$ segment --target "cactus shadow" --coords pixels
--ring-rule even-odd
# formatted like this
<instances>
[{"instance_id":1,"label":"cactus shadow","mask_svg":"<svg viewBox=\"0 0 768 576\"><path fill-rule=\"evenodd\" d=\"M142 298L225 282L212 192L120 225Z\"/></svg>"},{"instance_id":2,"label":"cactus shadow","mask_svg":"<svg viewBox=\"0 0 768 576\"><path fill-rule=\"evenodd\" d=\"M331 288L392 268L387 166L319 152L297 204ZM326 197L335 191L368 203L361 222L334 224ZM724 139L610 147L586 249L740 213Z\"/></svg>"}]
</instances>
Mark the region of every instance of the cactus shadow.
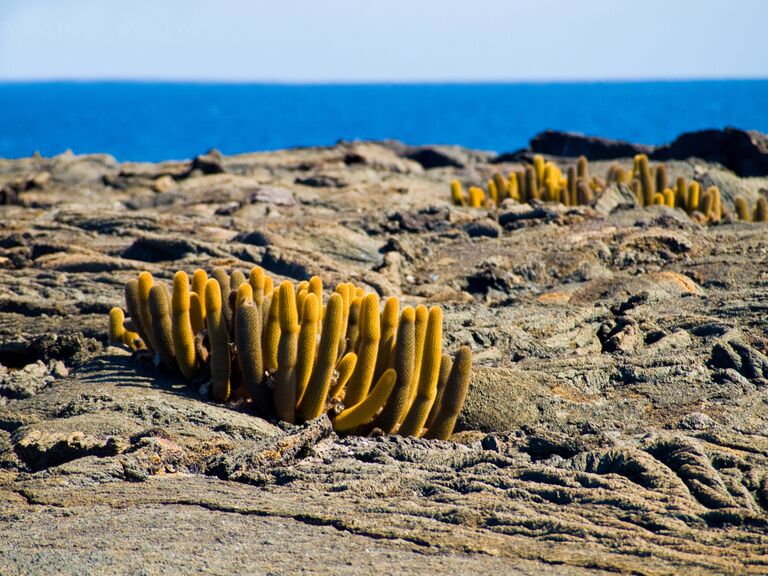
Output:
<instances>
[{"instance_id":1,"label":"cactus shadow","mask_svg":"<svg viewBox=\"0 0 768 576\"><path fill-rule=\"evenodd\" d=\"M138 362L132 355L108 353L95 358L78 369L78 375L80 380L85 383L96 384L111 384L117 387L148 388L158 389L172 394L189 398L199 398L197 387L186 382L179 376L164 373L150 363Z\"/></svg>"}]
</instances>

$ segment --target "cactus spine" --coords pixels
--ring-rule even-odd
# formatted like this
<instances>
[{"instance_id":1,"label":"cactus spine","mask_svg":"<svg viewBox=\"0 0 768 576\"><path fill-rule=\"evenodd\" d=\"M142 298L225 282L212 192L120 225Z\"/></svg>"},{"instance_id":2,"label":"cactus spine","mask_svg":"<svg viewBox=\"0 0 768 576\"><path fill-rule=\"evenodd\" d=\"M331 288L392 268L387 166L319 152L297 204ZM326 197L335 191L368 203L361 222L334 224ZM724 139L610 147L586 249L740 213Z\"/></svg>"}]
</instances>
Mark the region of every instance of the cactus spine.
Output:
<instances>
[{"instance_id":1,"label":"cactus spine","mask_svg":"<svg viewBox=\"0 0 768 576\"><path fill-rule=\"evenodd\" d=\"M438 307L432 307L429 311L421 368L418 379L417 394L399 430L400 435L421 436L423 429L436 396L442 353L442 310Z\"/></svg>"},{"instance_id":2,"label":"cactus spine","mask_svg":"<svg viewBox=\"0 0 768 576\"><path fill-rule=\"evenodd\" d=\"M178 368L186 379L191 380L197 373L197 364L194 340L194 333L191 320L191 305L189 283L189 278L185 272L179 271L174 275L172 301L172 316L173 346Z\"/></svg>"},{"instance_id":3,"label":"cactus spine","mask_svg":"<svg viewBox=\"0 0 768 576\"><path fill-rule=\"evenodd\" d=\"M450 437L454 429L456 420L464 405L469 387L471 368L471 350L466 346L462 346L455 356L451 370L447 380L440 408L426 435L429 438L446 440Z\"/></svg>"},{"instance_id":4,"label":"cactus spine","mask_svg":"<svg viewBox=\"0 0 768 576\"><path fill-rule=\"evenodd\" d=\"M231 366L228 331L223 317L221 288L216 278L207 280L205 291L206 322L208 329L211 347L210 364L212 391L212 395L215 400L222 402L227 401L230 395L230 384Z\"/></svg>"}]
</instances>

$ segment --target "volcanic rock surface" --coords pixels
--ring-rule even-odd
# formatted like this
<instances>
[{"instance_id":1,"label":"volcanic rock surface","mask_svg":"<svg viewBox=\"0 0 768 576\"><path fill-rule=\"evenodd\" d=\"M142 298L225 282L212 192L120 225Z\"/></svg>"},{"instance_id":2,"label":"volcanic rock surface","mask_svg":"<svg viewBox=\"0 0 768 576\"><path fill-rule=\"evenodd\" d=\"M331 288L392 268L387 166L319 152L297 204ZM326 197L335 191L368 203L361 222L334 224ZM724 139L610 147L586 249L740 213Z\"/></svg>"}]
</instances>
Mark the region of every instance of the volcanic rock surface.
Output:
<instances>
[{"instance_id":1,"label":"volcanic rock surface","mask_svg":"<svg viewBox=\"0 0 768 576\"><path fill-rule=\"evenodd\" d=\"M0 160L0 402L0 574L299 574L763 574L768 573L768 274L768 228L732 220L706 228L670 208L626 209L619 198L599 200L596 207L506 206L499 213L450 206L449 180L479 183L514 164L491 164L492 155L447 146L433 149L364 142L227 157L213 150L191 162L121 163L106 155ZM277 279L320 275L327 286L347 278L410 303L438 303L444 307L446 348L471 345L475 366L468 399L452 442L386 437L337 437L326 417L298 427L260 420L241 405L221 405L202 398L198 384L188 385L106 343L107 310L122 303L123 284L143 269L169 282L175 270L219 266L248 268L260 263ZM681 175L721 187L726 208L738 193L752 200L768 190L768 178L740 178L717 165L690 160L667 163L671 178ZM589 169L605 173L608 163L594 162Z\"/></svg>"}]
</instances>

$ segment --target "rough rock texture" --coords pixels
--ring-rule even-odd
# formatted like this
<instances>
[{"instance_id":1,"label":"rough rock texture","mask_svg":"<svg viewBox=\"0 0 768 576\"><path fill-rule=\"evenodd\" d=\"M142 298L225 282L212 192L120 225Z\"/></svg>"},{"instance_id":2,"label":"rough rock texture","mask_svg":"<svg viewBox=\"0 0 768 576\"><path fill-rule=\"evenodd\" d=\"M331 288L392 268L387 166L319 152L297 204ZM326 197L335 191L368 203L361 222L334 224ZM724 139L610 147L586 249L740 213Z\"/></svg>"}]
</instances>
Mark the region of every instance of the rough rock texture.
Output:
<instances>
[{"instance_id":1,"label":"rough rock texture","mask_svg":"<svg viewBox=\"0 0 768 576\"><path fill-rule=\"evenodd\" d=\"M619 190L594 208L505 206L501 215L449 205L448 182L455 177L472 184L515 164L490 164L491 155L451 149L456 162L428 168L410 148L372 143L344 143L334 146L227 157L212 151L189 162L119 164L105 155L0 161L0 188L15 192L0 212L0 574L131 574L368 574L766 574L768 570L768 376L765 266L768 244L765 225L729 223L703 228L681 212L665 208L631 209ZM106 341L106 311L122 301L122 284L143 268L168 281L175 270L220 265L247 268L258 262L277 278L320 274L328 284L350 277L382 293L444 306L448 350L467 342L473 349L475 366L469 397L452 442L394 438L338 438L325 417L298 428L259 420L243 404L221 405L203 399L204 381L188 385ZM670 177L693 175L721 186L726 209L737 192L753 200L768 187L766 178L741 179L715 165L693 160L669 163Z\"/></svg>"}]
</instances>

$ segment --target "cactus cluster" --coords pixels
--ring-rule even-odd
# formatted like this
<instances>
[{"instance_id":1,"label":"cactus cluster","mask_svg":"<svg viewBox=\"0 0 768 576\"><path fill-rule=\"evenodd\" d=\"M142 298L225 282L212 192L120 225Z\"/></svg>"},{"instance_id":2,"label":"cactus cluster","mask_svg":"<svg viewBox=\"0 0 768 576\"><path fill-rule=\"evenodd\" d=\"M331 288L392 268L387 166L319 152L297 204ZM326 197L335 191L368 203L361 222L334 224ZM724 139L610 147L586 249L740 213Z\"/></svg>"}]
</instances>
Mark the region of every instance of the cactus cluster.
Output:
<instances>
[{"instance_id":1,"label":"cactus cluster","mask_svg":"<svg viewBox=\"0 0 768 576\"><path fill-rule=\"evenodd\" d=\"M579 158L576 166L570 167L565 175L557 164L551 161L545 161L542 156L536 154L532 165L526 166L524 170L512 172L505 176L497 171L487 183L487 190L476 186L469 187L466 196L458 179L451 182L451 193L454 204L462 206L490 208L499 205L508 198L521 203L536 200L561 203L567 206L584 205L593 203L595 194L605 188L605 181L598 177L589 175L587 159L583 156Z\"/></svg>"},{"instance_id":2,"label":"cactus cluster","mask_svg":"<svg viewBox=\"0 0 768 576\"><path fill-rule=\"evenodd\" d=\"M663 163L653 167L645 154L634 156L633 168L628 172L617 163L612 165L604 178L590 174L588 159L583 156L579 157L576 164L569 167L564 177L561 168L551 161L545 161L542 156L536 155L531 165L505 176L497 172L487 183L487 191L475 186L469 188L468 195L464 194L461 183L457 180L451 181L451 191L454 205L489 208L497 206L507 198L523 203L533 200L559 202L566 206L591 205L596 197L609 185L613 184L626 186L632 190L639 206L664 205L673 208L680 208L702 223L717 222L723 219L727 211L724 207L719 189L713 185L703 192L699 182L687 180L680 175L673 184L668 180L667 169ZM734 204L735 214L741 221L768 222L768 202L761 196L752 208L746 199L737 197Z\"/></svg>"},{"instance_id":3,"label":"cactus cluster","mask_svg":"<svg viewBox=\"0 0 768 576\"><path fill-rule=\"evenodd\" d=\"M472 356L469 347L461 346L453 358L443 352L441 307L401 307L398 298L388 297L381 310L378 296L350 283L341 283L326 297L319 276L296 284L287 280L276 286L258 265L247 276L241 271L215 268L210 275L198 268L191 278L181 270L174 275L172 290L145 271L125 285L126 316L122 308L113 308L109 314L109 337L112 344L124 345L139 354L152 354L156 363L188 380L210 381L210 394L216 401L245 400L260 415L292 423L309 421L327 412L339 434L366 434L375 430L388 434L445 439L450 437L468 391Z\"/></svg>"}]
</instances>

